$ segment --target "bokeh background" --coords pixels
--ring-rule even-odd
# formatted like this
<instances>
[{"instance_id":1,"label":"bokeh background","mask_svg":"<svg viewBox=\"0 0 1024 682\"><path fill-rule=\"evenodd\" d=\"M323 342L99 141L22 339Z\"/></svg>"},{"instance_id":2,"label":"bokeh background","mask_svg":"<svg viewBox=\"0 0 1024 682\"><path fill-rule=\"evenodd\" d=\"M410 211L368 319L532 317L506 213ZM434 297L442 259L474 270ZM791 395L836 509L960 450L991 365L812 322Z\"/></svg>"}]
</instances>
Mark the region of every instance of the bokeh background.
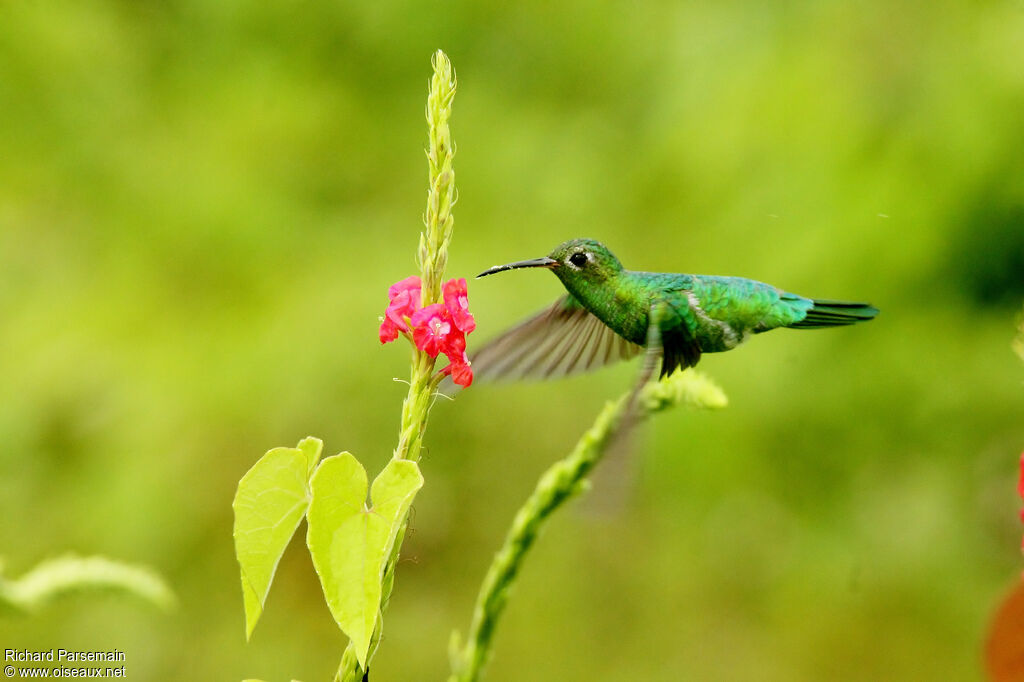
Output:
<instances>
[{"instance_id":1,"label":"bokeh background","mask_svg":"<svg viewBox=\"0 0 1024 682\"><path fill-rule=\"evenodd\" d=\"M152 565L170 581L182 604L168 616L127 599L77 596L30 618L0 619L0 647L122 649L131 680L328 680L344 647L299 540L287 551L252 643L246 645L229 507L237 480L264 451L312 434L380 469L394 445L409 353L375 338L388 284L411 273L426 191L424 104L431 52L446 49L460 76L453 123L459 194L449 274L468 277L495 263L539 256L571 236L602 238L630 268L751 276L811 296L872 300L884 312L869 326L817 332L778 331L700 363L731 397L728 410L662 414L640 435L633 492L619 510L577 504L554 520L530 559L498 634L488 680L977 680L988 613L1021 571L1016 466L1024 441L1024 364L1009 350L1024 290L1024 5L1020 2L564 2L487 3L61 0L2 4L0 20L0 544L9 576L69 550ZM515 509L547 464L566 453L603 403L631 384L634 366L560 382L475 387L434 407L424 477L374 673L380 680L444 680L449 632L467 626L477 585ZM553 300L561 289L549 273L524 271L471 283L470 299L479 324L471 347Z\"/></svg>"}]
</instances>

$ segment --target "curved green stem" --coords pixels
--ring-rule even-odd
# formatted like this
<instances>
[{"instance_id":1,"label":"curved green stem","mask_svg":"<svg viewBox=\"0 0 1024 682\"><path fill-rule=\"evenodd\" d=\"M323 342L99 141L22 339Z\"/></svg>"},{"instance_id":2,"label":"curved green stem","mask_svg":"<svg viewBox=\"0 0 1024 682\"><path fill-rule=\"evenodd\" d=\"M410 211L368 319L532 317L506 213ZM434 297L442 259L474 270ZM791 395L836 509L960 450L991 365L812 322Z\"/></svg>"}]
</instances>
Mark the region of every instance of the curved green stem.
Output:
<instances>
[{"instance_id":1,"label":"curved green stem","mask_svg":"<svg viewBox=\"0 0 1024 682\"><path fill-rule=\"evenodd\" d=\"M570 455L552 466L542 475L534 491L517 513L503 545L496 554L483 582L475 608L468 639L462 652L453 652L453 672L449 682L469 682L477 680L490 651L494 630L507 602L509 591L522 565L526 555L546 521L559 506L583 488L585 478L597 462L625 411L628 400L624 397L606 405L591 428L586 432Z\"/></svg>"},{"instance_id":2,"label":"curved green stem","mask_svg":"<svg viewBox=\"0 0 1024 682\"><path fill-rule=\"evenodd\" d=\"M530 548L550 516L570 498L587 487L586 477L599 462L620 428L628 428L644 417L678 404L702 407L722 407L727 403L724 394L710 379L690 370L650 384L644 384L616 400L606 404L591 427L584 434L570 454L550 467L541 477L533 492L516 514L502 546L496 554L481 586L467 640L460 650L457 635L453 635L450 656L453 670L448 682L476 682L491 651L494 631L507 603L509 592Z\"/></svg>"}]
</instances>

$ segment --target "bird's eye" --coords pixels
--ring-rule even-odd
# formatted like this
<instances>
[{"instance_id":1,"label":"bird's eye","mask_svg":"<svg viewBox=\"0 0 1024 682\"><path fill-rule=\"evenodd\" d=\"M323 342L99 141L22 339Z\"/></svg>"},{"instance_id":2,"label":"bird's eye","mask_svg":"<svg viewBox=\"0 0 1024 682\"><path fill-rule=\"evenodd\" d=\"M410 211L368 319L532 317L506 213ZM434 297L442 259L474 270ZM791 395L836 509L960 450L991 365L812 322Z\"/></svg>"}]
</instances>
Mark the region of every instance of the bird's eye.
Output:
<instances>
[{"instance_id":1,"label":"bird's eye","mask_svg":"<svg viewBox=\"0 0 1024 682\"><path fill-rule=\"evenodd\" d=\"M577 252L570 256L570 260L571 264L579 268L583 267L587 261L587 257L585 253L581 252Z\"/></svg>"}]
</instances>

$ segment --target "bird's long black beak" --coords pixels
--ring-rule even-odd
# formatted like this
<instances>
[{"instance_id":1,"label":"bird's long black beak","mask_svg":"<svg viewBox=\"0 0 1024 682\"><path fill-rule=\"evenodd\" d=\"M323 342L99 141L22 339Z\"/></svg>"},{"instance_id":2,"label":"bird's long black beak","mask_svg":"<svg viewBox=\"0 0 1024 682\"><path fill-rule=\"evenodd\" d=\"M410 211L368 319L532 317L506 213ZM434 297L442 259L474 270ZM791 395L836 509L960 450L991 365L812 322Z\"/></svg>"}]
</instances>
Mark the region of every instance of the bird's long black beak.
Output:
<instances>
[{"instance_id":1,"label":"bird's long black beak","mask_svg":"<svg viewBox=\"0 0 1024 682\"><path fill-rule=\"evenodd\" d=\"M548 257L539 258L521 261L492 267L477 275L478 278L508 270L523 268L531 268L535 267L552 268L559 266L559 261Z\"/></svg>"}]
</instances>

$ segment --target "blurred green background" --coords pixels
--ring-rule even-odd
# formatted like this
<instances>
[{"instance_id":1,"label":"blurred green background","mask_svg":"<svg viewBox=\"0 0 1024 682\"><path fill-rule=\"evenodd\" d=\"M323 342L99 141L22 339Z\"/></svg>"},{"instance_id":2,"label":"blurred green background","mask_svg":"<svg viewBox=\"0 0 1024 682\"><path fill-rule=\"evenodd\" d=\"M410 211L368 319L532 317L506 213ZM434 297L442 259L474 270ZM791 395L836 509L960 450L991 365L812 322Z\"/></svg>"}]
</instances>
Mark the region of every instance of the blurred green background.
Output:
<instances>
[{"instance_id":1,"label":"blurred green background","mask_svg":"<svg viewBox=\"0 0 1024 682\"><path fill-rule=\"evenodd\" d=\"M650 423L641 438L636 488L621 512L588 514L583 504L555 519L532 555L499 631L488 680L980 680L979 647L992 605L1021 572L1015 473L1024 438L1024 366L1009 348L1024 288L1024 3L1012 2L527 2L492 8L483 3L77 0L0 5L0 547L11 576L68 549L150 564L167 577L182 601L169 617L127 599L74 598L31 618L0 619L0 647L122 649L130 680L328 680L344 647L302 546L289 548L252 643L246 646L229 508L237 480L265 450L312 434L380 469L394 445L409 353L375 338L388 284L412 273L426 189L424 104L432 50L446 49L460 77L453 124L459 193L449 274L468 277L495 263L541 255L571 236L599 237L631 268L749 276L810 296L871 300L883 314L869 326L820 332L778 331L700 363L731 397L725 412L671 412ZM555 383L474 387L433 410L419 495L373 676L382 680L443 680L449 631L467 626L475 590L511 516L545 466L568 450L605 401L630 385L634 366ZM547 272L517 272L469 285L478 325L470 348L554 299L562 289Z\"/></svg>"}]
</instances>

